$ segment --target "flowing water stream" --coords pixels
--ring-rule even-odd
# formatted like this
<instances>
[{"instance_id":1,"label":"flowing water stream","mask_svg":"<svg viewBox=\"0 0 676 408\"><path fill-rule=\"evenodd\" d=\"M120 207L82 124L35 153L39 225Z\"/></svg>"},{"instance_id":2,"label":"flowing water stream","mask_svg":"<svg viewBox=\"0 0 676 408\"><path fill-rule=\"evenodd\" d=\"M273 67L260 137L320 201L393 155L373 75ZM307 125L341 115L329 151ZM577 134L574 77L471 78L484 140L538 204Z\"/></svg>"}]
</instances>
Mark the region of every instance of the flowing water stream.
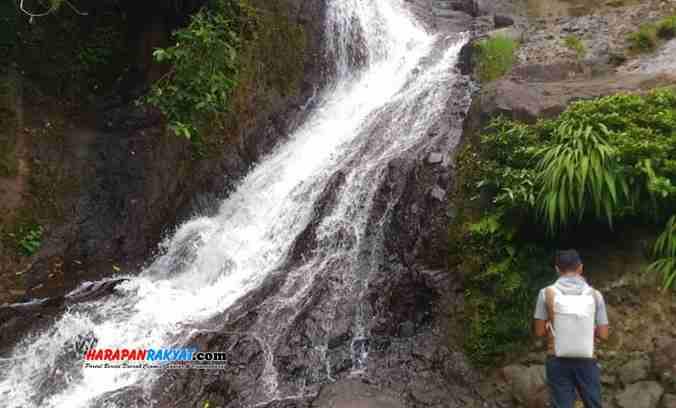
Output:
<instances>
[{"instance_id":1,"label":"flowing water stream","mask_svg":"<svg viewBox=\"0 0 676 408\"><path fill-rule=\"evenodd\" d=\"M328 382L333 379L331 364L326 357L328 336L337 317L350 315L353 351L352 372L357 374L368 365L368 306L361 299L371 271L382 262L382 231L369 215L387 167L400 155L423 147L430 128L438 122L452 95L457 56L466 39L464 35L446 37L427 33L405 8L403 0L329 0L326 15L326 49L335 64L335 79L325 87L305 121L273 153L262 159L212 216L195 216L161 244L161 254L148 267L119 286L118 293L104 299L72 306L48 330L26 339L16 347L10 364L0 372L0 407L88 407L101 395L132 385L149 389L157 378L156 369L83 369L81 357L71 350L76 336L96 336L98 348L154 348L186 345L192 327L217 315L226 319L241 298L257 288L271 274L284 270L285 281L259 304L258 317L251 332L268 354L259 389L248 403L258 405L300 391L280 378L274 360L275 347L286 333L286 328L305 309L317 282L327 280L329 288L322 301L326 310L319 324L322 329L312 339L319 364L313 375ZM313 247L292 263L288 262L295 241L313 223ZM318 203L330 189L331 205L318 212Z\"/></svg>"}]
</instances>

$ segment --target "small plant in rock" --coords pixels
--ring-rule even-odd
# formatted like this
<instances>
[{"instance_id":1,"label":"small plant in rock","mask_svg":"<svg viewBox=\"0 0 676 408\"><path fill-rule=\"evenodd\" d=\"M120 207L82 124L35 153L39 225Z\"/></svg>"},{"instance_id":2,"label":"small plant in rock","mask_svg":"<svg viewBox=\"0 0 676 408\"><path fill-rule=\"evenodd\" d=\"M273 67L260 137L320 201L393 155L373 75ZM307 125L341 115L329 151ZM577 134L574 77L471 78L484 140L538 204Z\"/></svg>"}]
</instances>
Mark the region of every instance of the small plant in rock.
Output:
<instances>
[{"instance_id":1,"label":"small plant in rock","mask_svg":"<svg viewBox=\"0 0 676 408\"><path fill-rule=\"evenodd\" d=\"M498 36L496 37L483 40L475 44L475 55L476 73L480 80L486 82L492 81L506 74L512 67L515 61L515 52L519 45L514 39Z\"/></svg>"},{"instance_id":2,"label":"small plant in rock","mask_svg":"<svg viewBox=\"0 0 676 408\"><path fill-rule=\"evenodd\" d=\"M43 230L42 226L34 226L26 231L17 243L20 250L25 256L30 256L36 253L42 244L42 240Z\"/></svg>"},{"instance_id":3,"label":"small plant in rock","mask_svg":"<svg viewBox=\"0 0 676 408\"><path fill-rule=\"evenodd\" d=\"M573 35L570 35L564 38L564 45L569 49L575 52L577 60L582 60L586 56L587 50L583 42L577 37Z\"/></svg>"},{"instance_id":4,"label":"small plant in rock","mask_svg":"<svg viewBox=\"0 0 676 408\"><path fill-rule=\"evenodd\" d=\"M658 39L657 30L654 25L644 25L637 32L630 34L629 39L630 49L636 52L648 52L653 50L657 47L658 43Z\"/></svg>"},{"instance_id":5,"label":"small plant in rock","mask_svg":"<svg viewBox=\"0 0 676 408\"><path fill-rule=\"evenodd\" d=\"M656 24L657 30L657 35L664 40L668 40L676 37L676 15L665 18Z\"/></svg>"}]
</instances>

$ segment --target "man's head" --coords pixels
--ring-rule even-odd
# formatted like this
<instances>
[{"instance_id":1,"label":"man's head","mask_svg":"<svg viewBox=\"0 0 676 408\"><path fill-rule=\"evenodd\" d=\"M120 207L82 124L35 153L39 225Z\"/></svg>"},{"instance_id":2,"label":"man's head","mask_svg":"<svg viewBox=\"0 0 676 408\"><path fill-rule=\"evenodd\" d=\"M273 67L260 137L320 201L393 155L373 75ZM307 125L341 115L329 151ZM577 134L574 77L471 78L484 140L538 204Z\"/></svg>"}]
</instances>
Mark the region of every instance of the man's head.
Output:
<instances>
[{"instance_id":1,"label":"man's head","mask_svg":"<svg viewBox=\"0 0 676 408\"><path fill-rule=\"evenodd\" d=\"M557 251L555 262L555 268L559 274L581 274L583 270L583 265L580 257L577 251L573 249Z\"/></svg>"}]
</instances>

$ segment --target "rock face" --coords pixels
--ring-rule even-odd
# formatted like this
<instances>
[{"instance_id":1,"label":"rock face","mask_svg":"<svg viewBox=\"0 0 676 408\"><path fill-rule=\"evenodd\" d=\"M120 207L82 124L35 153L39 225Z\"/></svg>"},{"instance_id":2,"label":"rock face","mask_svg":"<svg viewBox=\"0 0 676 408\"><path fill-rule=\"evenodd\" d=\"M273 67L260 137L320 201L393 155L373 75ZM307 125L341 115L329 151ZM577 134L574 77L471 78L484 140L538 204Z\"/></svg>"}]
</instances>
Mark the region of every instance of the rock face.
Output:
<instances>
[{"instance_id":1,"label":"rock face","mask_svg":"<svg viewBox=\"0 0 676 408\"><path fill-rule=\"evenodd\" d=\"M661 380L663 384L665 384L670 392L676 392L676 339L667 337L659 337L656 342L656 347L653 356L654 371Z\"/></svg>"},{"instance_id":2,"label":"rock face","mask_svg":"<svg viewBox=\"0 0 676 408\"><path fill-rule=\"evenodd\" d=\"M650 361L646 358L642 359L633 360L620 367L618 371L621 382L626 385L632 384L636 382L641 380L645 380L648 376L650 369Z\"/></svg>"},{"instance_id":3,"label":"rock face","mask_svg":"<svg viewBox=\"0 0 676 408\"><path fill-rule=\"evenodd\" d=\"M542 365L525 366L519 365L508 366L502 369L502 373L507 383L511 385L511 392L514 399L527 408L543 408L547 406L549 399L546 378L545 367Z\"/></svg>"},{"instance_id":4,"label":"rock face","mask_svg":"<svg viewBox=\"0 0 676 408\"><path fill-rule=\"evenodd\" d=\"M616 397L616 403L621 408L657 408L663 393L663 388L659 383L651 381L642 381L634 384L628 387Z\"/></svg>"},{"instance_id":5,"label":"rock face","mask_svg":"<svg viewBox=\"0 0 676 408\"><path fill-rule=\"evenodd\" d=\"M166 232L194 213L209 213L216 199L225 196L258 158L268 152L294 128L324 75L324 57L321 49L322 35L323 1L280 0L275 2L255 1L250 2L273 16L269 22L285 27L296 25L303 30L306 41L306 65L298 67L302 80L297 89L285 91L263 79L239 98L238 116L227 130L214 130L208 152L200 158L190 142L167 132L163 127L157 112L138 109L134 103L144 90L152 73L138 74L139 78L124 79L110 96L103 97L91 106L92 113L69 119L71 123L59 131L58 138L35 132L31 146L32 163L43 163L35 172L50 170L48 184L67 178L68 188L56 203L64 212L45 233L40 251L17 267L5 261L0 252L0 304L27 301L34 298L59 298L82 282L100 279L113 274L138 271ZM17 110L23 113L25 124L44 121L44 133L57 126L44 118L47 113L31 106L31 100L25 97ZM15 337L20 334L16 319L5 321L0 318L0 326L7 335L3 346L10 347ZM20 282L21 291L4 287L4 281ZM189 9L199 6L200 1L181 2ZM297 50L282 50L284 54L297 55ZM59 140L56 146L46 144L49 139ZM21 322L21 327L31 326L28 320Z\"/></svg>"},{"instance_id":6,"label":"rock face","mask_svg":"<svg viewBox=\"0 0 676 408\"><path fill-rule=\"evenodd\" d=\"M258 158L267 152L295 126L315 88L321 83L324 67L321 49L323 2L303 0L280 0L275 2L253 1L249 4L273 16L266 24L296 25L303 30L307 46L303 51L307 64L296 69L303 80L297 89L285 91L265 79L239 97L237 112L243 117L235 118L232 127L225 130L215 130L208 152L200 157L191 143L166 132L157 113L136 108L134 102L145 90L153 74L151 61L133 60L135 66L110 95L103 97L90 107L91 114L76 117L63 133L59 148L32 143L33 161L59 169L50 177L71 179L69 189L57 204L65 209L62 220L58 220L46 231L41 251L20 268L24 295L14 297L2 293L4 289L0 284L0 303L62 295L82 281L101 278L120 269L124 272L138 269L166 231L195 212L209 212L213 198L224 196ZM142 19L156 19L150 14L144 14L149 7L169 32L204 2L202 0L181 2L181 9L166 10L166 4L123 2L130 15L130 45L133 49L147 47L154 35L145 32L155 26ZM45 114L29 106L32 102L24 97L25 107L16 107L25 115L25 122L40 120ZM153 47L164 44L152 43L149 50L137 49L139 54L150 55ZM6 269L0 260L0 275L18 271ZM285 54L296 55L295 50L279 50Z\"/></svg>"},{"instance_id":7,"label":"rock face","mask_svg":"<svg viewBox=\"0 0 676 408\"><path fill-rule=\"evenodd\" d=\"M312 403L311 407L324 408L404 408L403 403L396 396L390 395L383 391L375 387L365 384L358 380L345 380L323 388L317 399Z\"/></svg>"},{"instance_id":8,"label":"rock face","mask_svg":"<svg viewBox=\"0 0 676 408\"><path fill-rule=\"evenodd\" d=\"M666 394L665 396L664 394L662 401L661 408L676 408L676 394Z\"/></svg>"},{"instance_id":9,"label":"rock face","mask_svg":"<svg viewBox=\"0 0 676 408\"><path fill-rule=\"evenodd\" d=\"M500 115L533 124L538 118L547 118L555 116L563 112L568 105L575 100L588 99L621 92L643 91L649 89L676 83L676 77L671 75L656 74L658 75L618 75L586 80L572 80L545 82L541 81L533 82L526 82L513 78L502 79L486 85L475 102L480 108L479 117L482 122L487 122L488 118Z\"/></svg>"}]
</instances>

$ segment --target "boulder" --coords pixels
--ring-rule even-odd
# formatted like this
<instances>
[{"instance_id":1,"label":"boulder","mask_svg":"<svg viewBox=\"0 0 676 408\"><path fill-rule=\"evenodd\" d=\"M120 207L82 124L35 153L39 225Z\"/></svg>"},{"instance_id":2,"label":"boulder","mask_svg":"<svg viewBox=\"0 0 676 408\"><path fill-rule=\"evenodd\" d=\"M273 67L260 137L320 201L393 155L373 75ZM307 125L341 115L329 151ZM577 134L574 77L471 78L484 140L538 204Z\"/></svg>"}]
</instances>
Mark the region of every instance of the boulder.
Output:
<instances>
[{"instance_id":1,"label":"boulder","mask_svg":"<svg viewBox=\"0 0 676 408\"><path fill-rule=\"evenodd\" d=\"M374 387L357 380L344 380L322 387L317 399L311 407L355 408L402 408L406 405L398 398L392 392Z\"/></svg>"},{"instance_id":2,"label":"boulder","mask_svg":"<svg viewBox=\"0 0 676 408\"><path fill-rule=\"evenodd\" d=\"M676 76L670 75L659 75L628 74L617 75L580 81L570 81L566 80L551 82L529 82L507 78L484 85L479 97L473 102L474 106L470 110L470 115L479 113L479 124L487 124L490 118L501 115L513 120L535 123L537 119L555 117L565 110L570 103L577 100L590 99L621 92L639 92L658 87L676 84Z\"/></svg>"},{"instance_id":3,"label":"boulder","mask_svg":"<svg viewBox=\"0 0 676 408\"><path fill-rule=\"evenodd\" d=\"M501 37L511 39L518 42L521 42L523 34L522 31L512 26L510 27L506 27L493 30L487 33L488 38L494 38Z\"/></svg>"},{"instance_id":4,"label":"boulder","mask_svg":"<svg viewBox=\"0 0 676 408\"><path fill-rule=\"evenodd\" d=\"M621 366L618 371L618 374L621 381L625 386L643 380L647 379L650 369L650 361L645 358L641 358L632 360Z\"/></svg>"},{"instance_id":5,"label":"boulder","mask_svg":"<svg viewBox=\"0 0 676 408\"><path fill-rule=\"evenodd\" d=\"M522 365L512 365L502 368L502 374L509 385L510 384L512 397L521 404L528 408L543 408L547 406L548 398L548 393L546 383L545 365L535 365L527 367Z\"/></svg>"},{"instance_id":6,"label":"boulder","mask_svg":"<svg viewBox=\"0 0 676 408\"><path fill-rule=\"evenodd\" d=\"M502 15L495 15L493 19L494 21L495 28L502 28L514 25L514 21L511 17Z\"/></svg>"},{"instance_id":7,"label":"boulder","mask_svg":"<svg viewBox=\"0 0 676 408\"><path fill-rule=\"evenodd\" d=\"M642 381L629 386L616 397L616 403L621 408L657 408L664 391L662 386L658 383L653 381Z\"/></svg>"},{"instance_id":8,"label":"boulder","mask_svg":"<svg viewBox=\"0 0 676 408\"><path fill-rule=\"evenodd\" d=\"M661 408L676 408L676 394L665 394L662 400Z\"/></svg>"}]
</instances>

